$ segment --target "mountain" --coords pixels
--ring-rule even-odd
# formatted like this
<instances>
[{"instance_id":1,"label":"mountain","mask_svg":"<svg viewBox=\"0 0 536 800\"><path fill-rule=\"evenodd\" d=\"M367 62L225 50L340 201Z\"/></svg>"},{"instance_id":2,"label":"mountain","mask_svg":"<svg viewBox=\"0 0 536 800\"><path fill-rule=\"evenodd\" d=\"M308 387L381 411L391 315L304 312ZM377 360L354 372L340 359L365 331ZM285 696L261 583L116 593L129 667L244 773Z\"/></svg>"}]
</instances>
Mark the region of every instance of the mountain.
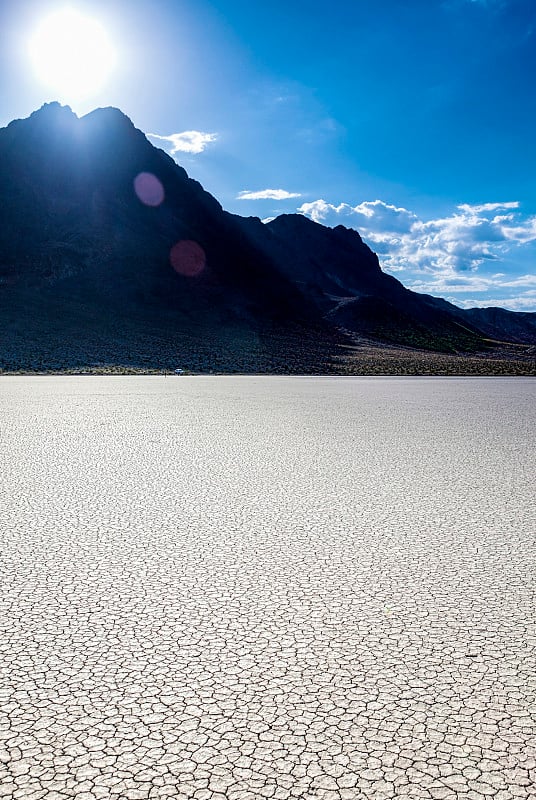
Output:
<instances>
[{"instance_id":1,"label":"mountain","mask_svg":"<svg viewBox=\"0 0 536 800\"><path fill-rule=\"evenodd\" d=\"M230 214L162 150L155 148L120 110L105 107L79 118L68 108L53 102L0 130L0 369L66 369L111 364L141 368L183 366L193 370L331 372L347 350L365 337L374 347L387 344L446 352L476 352L488 349L492 338L527 346L536 343L536 314L516 314L499 309L463 311L444 301L411 292L394 278L382 272L377 258L355 231L341 227L329 229L300 215L283 215L267 223Z\"/></svg>"}]
</instances>

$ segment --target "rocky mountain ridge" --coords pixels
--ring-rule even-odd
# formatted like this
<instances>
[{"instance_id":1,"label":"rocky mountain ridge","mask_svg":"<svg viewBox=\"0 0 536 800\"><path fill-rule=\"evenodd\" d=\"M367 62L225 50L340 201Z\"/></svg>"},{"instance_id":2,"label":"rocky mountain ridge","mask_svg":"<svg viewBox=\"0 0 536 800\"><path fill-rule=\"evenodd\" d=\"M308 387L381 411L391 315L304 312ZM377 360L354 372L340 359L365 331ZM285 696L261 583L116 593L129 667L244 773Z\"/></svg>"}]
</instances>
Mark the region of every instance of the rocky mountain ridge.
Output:
<instances>
[{"instance_id":1,"label":"rocky mountain ridge","mask_svg":"<svg viewBox=\"0 0 536 800\"><path fill-rule=\"evenodd\" d=\"M136 352L145 353L141 367L154 363L183 361L233 364L233 353L237 351L236 369L273 372L290 364L291 371L327 371L349 342L365 338L375 344L453 353L485 351L491 338L526 347L536 344L536 314L523 314L497 309L462 310L442 300L411 292L392 276L383 273L377 258L356 231L342 227L328 228L297 214L283 215L267 223L230 214L162 150L155 148L121 111L106 107L79 118L68 108L54 102L0 130L0 369L9 369L14 357L22 370L34 363L70 363L68 353L74 337L77 344L76 364L136 362ZM155 334L151 346L142 343Z\"/></svg>"}]
</instances>

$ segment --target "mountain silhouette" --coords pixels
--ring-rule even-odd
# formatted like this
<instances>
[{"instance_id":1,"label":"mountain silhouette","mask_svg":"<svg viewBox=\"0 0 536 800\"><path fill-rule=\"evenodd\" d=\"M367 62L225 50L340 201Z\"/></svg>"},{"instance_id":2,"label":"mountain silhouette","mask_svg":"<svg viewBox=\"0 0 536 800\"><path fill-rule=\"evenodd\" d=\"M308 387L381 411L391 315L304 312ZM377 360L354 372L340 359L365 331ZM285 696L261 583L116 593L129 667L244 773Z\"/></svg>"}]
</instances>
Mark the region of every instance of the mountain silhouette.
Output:
<instances>
[{"instance_id":1,"label":"mountain silhouette","mask_svg":"<svg viewBox=\"0 0 536 800\"><path fill-rule=\"evenodd\" d=\"M342 226L330 229L297 214L283 215L267 223L230 214L162 150L155 148L119 109L101 108L79 118L67 107L50 102L26 119L14 121L0 132L0 369L57 369L111 363L140 367L183 365L189 368L247 371L328 371L348 343L362 336L373 342L447 352L474 352L488 347L490 338L527 345L536 343L536 314L507 312L503 309L462 310L442 300L408 291L398 280L382 272L377 257L355 231Z\"/></svg>"}]
</instances>

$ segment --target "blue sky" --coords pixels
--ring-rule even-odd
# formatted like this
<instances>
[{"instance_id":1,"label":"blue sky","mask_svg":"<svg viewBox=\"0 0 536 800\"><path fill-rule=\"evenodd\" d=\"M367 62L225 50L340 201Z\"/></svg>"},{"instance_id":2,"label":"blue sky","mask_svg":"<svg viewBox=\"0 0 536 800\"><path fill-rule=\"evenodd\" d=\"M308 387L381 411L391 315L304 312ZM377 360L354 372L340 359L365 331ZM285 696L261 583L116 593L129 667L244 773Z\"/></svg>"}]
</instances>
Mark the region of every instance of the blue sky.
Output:
<instances>
[{"instance_id":1,"label":"blue sky","mask_svg":"<svg viewBox=\"0 0 536 800\"><path fill-rule=\"evenodd\" d=\"M3 44L0 54L0 125L28 114L47 100L58 99L82 114L102 104L118 106L161 147L167 150L230 211L264 218L298 210L324 223L354 226L379 255L384 268L412 288L448 298L460 305L501 305L516 310L536 310L536 5L533 0L341 0L331 5L310 0L273 0L266 4L245 0L73 1L68 5L102 24L116 53L115 66L101 87L81 97L71 88L45 86L29 59L29 41L40 21L67 4L54 0L2 0L0 13Z\"/></svg>"}]
</instances>

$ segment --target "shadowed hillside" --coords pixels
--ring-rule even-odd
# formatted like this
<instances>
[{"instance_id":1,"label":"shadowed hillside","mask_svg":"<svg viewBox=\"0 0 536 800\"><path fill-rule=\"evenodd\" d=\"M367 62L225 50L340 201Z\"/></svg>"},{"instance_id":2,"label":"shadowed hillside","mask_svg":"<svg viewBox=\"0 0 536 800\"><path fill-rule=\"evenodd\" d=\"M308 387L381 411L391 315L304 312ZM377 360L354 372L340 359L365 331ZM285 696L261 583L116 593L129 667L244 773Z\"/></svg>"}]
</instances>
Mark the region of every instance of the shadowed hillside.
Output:
<instances>
[{"instance_id":1,"label":"shadowed hillside","mask_svg":"<svg viewBox=\"0 0 536 800\"><path fill-rule=\"evenodd\" d=\"M527 348L536 343L536 316L495 309L463 311L446 302L412 292L381 270L378 259L353 229L324 227L300 215L284 215L265 225L258 218L241 218L228 212L164 152L154 147L120 110L109 108L97 110L79 119L69 108L52 103L0 130L0 369L48 371L91 368L170 369L177 365L193 371L338 372L349 348L366 341L369 348L392 346L432 352L487 354L497 340L519 346L514 360L523 360Z\"/></svg>"}]
</instances>

